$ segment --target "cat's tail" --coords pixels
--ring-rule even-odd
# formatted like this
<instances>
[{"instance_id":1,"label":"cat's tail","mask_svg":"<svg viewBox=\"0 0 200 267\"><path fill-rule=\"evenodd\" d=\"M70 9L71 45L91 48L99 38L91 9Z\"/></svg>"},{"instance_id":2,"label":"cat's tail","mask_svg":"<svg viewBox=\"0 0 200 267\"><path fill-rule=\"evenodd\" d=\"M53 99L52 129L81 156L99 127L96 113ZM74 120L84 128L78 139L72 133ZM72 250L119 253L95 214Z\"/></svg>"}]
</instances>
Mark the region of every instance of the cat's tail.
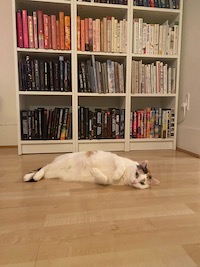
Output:
<instances>
[{"instance_id":1,"label":"cat's tail","mask_svg":"<svg viewBox=\"0 0 200 267\"><path fill-rule=\"evenodd\" d=\"M42 167L38 169L30 172L24 175L23 177L23 181L26 182L35 182L40 180L44 177L45 171L44 172L44 167Z\"/></svg>"}]
</instances>

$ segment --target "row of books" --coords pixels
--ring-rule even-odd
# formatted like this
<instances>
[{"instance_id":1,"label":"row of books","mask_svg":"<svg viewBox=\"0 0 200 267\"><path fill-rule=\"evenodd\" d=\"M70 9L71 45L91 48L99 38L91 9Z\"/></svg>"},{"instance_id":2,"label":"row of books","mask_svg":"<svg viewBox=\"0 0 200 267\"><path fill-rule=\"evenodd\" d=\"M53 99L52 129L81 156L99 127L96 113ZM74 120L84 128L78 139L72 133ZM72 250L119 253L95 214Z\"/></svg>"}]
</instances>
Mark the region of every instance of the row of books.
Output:
<instances>
[{"instance_id":1,"label":"row of books","mask_svg":"<svg viewBox=\"0 0 200 267\"><path fill-rule=\"evenodd\" d=\"M64 140L72 138L72 126L71 128L72 115L69 111L69 108L60 108L50 109L42 108L38 108L33 110L20 110L21 122L21 139L24 140Z\"/></svg>"},{"instance_id":2,"label":"row of books","mask_svg":"<svg viewBox=\"0 0 200 267\"><path fill-rule=\"evenodd\" d=\"M129 0L76 0L79 2L86 2L101 3L116 4L118 4L127 5L127 1Z\"/></svg>"},{"instance_id":3,"label":"row of books","mask_svg":"<svg viewBox=\"0 0 200 267\"><path fill-rule=\"evenodd\" d=\"M130 137L133 138L173 138L174 136L175 114L174 108L168 109L157 108L147 107L148 108L132 111L131 110L130 129Z\"/></svg>"},{"instance_id":4,"label":"row of books","mask_svg":"<svg viewBox=\"0 0 200 267\"><path fill-rule=\"evenodd\" d=\"M143 65L142 60L138 61L133 60L132 63L132 79L131 92L132 94L143 93L149 93L168 94L175 93L176 91L176 68L168 66L168 64L166 64L160 61L156 61L156 63L148 64L144 64Z\"/></svg>"},{"instance_id":5,"label":"row of books","mask_svg":"<svg viewBox=\"0 0 200 267\"><path fill-rule=\"evenodd\" d=\"M105 17L102 19L97 19L87 18L81 19L81 17L77 15L77 50L80 51L108 52L119 53L126 53L127 49L127 22L125 19L119 20L114 17Z\"/></svg>"},{"instance_id":6,"label":"row of books","mask_svg":"<svg viewBox=\"0 0 200 267\"><path fill-rule=\"evenodd\" d=\"M155 7L158 8L166 8L175 9L179 9L179 0L133 0L133 4L136 6Z\"/></svg>"},{"instance_id":7,"label":"row of books","mask_svg":"<svg viewBox=\"0 0 200 267\"><path fill-rule=\"evenodd\" d=\"M171 55L177 55L178 53L178 43L179 27L178 22L175 22L171 27L169 24L168 20L164 23L162 25L156 24L149 24L144 22L142 18L134 18L133 23L133 49L134 53L139 54L148 54Z\"/></svg>"},{"instance_id":8,"label":"row of books","mask_svg":"<svg viewBox=\"0 0 200 267\"><path fill-rule=\"evenodd\" d=\"M78 138L81 139L124 139L125 111L126 110L122 109L110 108L106 110L100 109L91 110L88 108L80 106L78 110Z\"/></svg>"},{"instance_id":9,"label":"row of books","mask_svg":"<svg viewBox=\"0 0 200 267\"><path fill-rule=\"evenodd\" d=\"M81 92L104 93L123 93L125 92L124 87L124 65L117 62L115 62L111 60L106 60L108 61L101 63L103 62L96 61L93 55L92 56L92 60L83 61L79 62L79 76L78 74L79 87L78 91Z\"/></svg>"},{"instance_id":10,"label":"row of books","mask_svg":"<svg viewBox=\"0 0 200 267\"><path fill-rule=\"evenodd\" d=\"M29 15L27 10L18 10L16 15L17 19L17 46L21 48L33 48L48 49L52 49L71 50L71 35L70 16L66 15L62 11L57 15L50 15L44 14L42 10L35 11Z\"/></svg>"},{"instance_id":11,"label":"row of books","mask_svg":"<svg viewBox=\"0 0 200 267\"><path fill-rule=\"evenodd\" d=\"M18 70L19 76L19 90L24 91L63 91L67 92L71 91L71 64L69 60L65 60L63 56L59 56L59 59L56 61L43 60L33 59L28 55L23 58L19 59L18 65L19 71Z\"/></svg>"}]
</instances>

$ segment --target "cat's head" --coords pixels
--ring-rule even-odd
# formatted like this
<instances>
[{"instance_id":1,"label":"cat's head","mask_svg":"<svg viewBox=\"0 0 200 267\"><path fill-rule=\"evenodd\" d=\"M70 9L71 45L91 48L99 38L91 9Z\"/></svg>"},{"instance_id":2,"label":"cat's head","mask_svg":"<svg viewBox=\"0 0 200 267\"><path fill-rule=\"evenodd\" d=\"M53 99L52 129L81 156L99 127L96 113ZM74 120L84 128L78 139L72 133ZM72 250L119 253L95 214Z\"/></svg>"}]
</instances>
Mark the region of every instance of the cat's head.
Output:
<instances>
[{"instance_id":1,"label":"cat's head","mask_svg":"<svg viewBox=\"0 0 200 267\"><path fill-rule=\"evenodd\" d=\"M142 186L146 186L146 188L147 188L152 185L158 185L160 183L157 179L153 178L149 170L147 164L148 166L148 161L146 160L138 164L136 169L134 183L132 185L137 188L141 188Z\"/></svg>"}]
</instances>

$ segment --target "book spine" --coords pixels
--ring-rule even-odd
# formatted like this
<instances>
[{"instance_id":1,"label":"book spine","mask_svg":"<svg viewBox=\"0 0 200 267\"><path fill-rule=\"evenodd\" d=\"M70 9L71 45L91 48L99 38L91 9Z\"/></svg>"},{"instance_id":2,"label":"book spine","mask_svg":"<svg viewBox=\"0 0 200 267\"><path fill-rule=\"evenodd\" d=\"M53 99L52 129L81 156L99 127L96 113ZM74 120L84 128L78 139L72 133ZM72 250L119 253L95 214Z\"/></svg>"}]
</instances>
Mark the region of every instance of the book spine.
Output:
<instances>
[{"instance_id":1,"label":"book spine","mask_svg":"<svg viewBox=\"0 0 200 267\"><path fill-rule=\"evenodd\" d=\"M85 21L83 20L81 20L81 51L85 51Z\"/></svg>"},{"instance_id":2,"label":"book spine","mask_svg":"<svg viewBox=\"0 0 200 267\"><path fill-rule=\"evenodd\" d=\"M44 49L44 30L43 25L44 27L43 22L43 13L42 11L38 11L38 34L39 44L39 48Z\"/></svg>"},{"instance_id":3,"label":"book spine","mask_svg":"<svg viewBox=\"0 0 200 267\"><path fill-rule=\"evenodd\" d=\"M60 34L60 49L63 50L65 49L65 36L64 38L65 34L65 23L64 12L59 12L59 18Z\"/></svg>"},{"instance_id":4,"label":"book spine","mask_svg":"<svg viewBox=\"0 0 200 267\"><path fill-rule=\"evenodd\" d=\"M52 35L51 33L52 37L52 49L55 50L57 49L57 39L56 24L56 17L55 15L51 15L51 27Z\"/></svg>"},{"instance_id":5,"label":"book spine","mask_svg":"<svg viewBox=\"0 0 200 267\"><path fill-rule=\"evenodd\" d=\"M80 51L81 49L81 21L80 16L77 16L77 50Z\"/></svg>"},{"instance_id":6,"label":"book spine","mask_svg":"<svg viewBox=\"0 0 200 267\"><path fill-rule=\"evenodd\" d=\"M27 14L27 10L22 10L22 22L23 34L24 48L29 48L28 32L28 21Z\"/></svg>"},{"instance_id":7,"label":"book spine","mask_svg":"<svg viewBox=\"0 0 200 267\"><path fill-rule=\"evenodd\" d=\"M57 49L60 50L60 21L58 20L56 20L56 35Z\"/></svg>"},{"instance_id":8,"label":"book spine","mask_svg":"<svg viewBox=\"0 0 200 267\"><path fill-rule=\"evenodd\" d=\"M21 48L25 47L24 46L23 39L23 34L22 21L22 17L21 12L19 9L17 12L17 16L16 21L17 19L16 23L17 21L17 46Z\"/></svg>"},{"instance_id":9,"label":"book spine","mask_svg":"<svg viewBox=\"0 0 200 267\"><path fill-rule=\"evenodd\" d=\"M48 20L48 16L47 14L43 14L43 21L44 37L44 47L45 49L49 49L49 29L48 22L49 24Z\"/></svg>"},{"instance_id":10,"label":"book spine","mask_svg":"<svg viewBox=\"0 0 200 267\"><path fill-rule=\"evenodd\" d=\"M71 48L71 27L70 20L70 16L65 16L65 48L66 50L70 50Z\"/></svg>"},{"instance_id":11,"label":"book spine","mask_svg":"<svg viewBox=\"0 0 200 267\"><path fill-rule=\"evenodd\" d=\"M49 39L48 37L49 45L49 49L52 49L52 32L51 28L52 30L51 22L51 18L52 17L48 16L48 35Z\"/></svg>"},{"instance_id":12,"label":"book spine","mask_svg":"<svg viewBox=\"0 0 200 267\"><path fill-rule=\"evenodd\" d=\"M33 26L34 40L34 44L35 48L38 48L38 23L37 16L37 12L33 12Z\"/></svg>"}]
</instances>

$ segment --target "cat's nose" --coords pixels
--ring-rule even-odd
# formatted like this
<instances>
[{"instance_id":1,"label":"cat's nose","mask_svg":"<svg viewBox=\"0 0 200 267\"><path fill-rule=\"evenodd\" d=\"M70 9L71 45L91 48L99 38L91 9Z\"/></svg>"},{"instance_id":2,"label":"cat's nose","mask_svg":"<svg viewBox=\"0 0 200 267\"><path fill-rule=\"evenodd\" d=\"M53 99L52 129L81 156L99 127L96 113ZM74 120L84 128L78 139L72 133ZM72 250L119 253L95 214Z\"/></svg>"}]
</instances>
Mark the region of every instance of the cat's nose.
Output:
<instances>
[{"instance_id":1,"label":"cat's nose","mask_svg":"<svg viewBox=\"0 0 200 267\"><path fill-rule=\"evenodd\" d=\"M145 177L144 179L140 181L140 182L144 183L145 181Z\"/></svg>"}]
</instances>

